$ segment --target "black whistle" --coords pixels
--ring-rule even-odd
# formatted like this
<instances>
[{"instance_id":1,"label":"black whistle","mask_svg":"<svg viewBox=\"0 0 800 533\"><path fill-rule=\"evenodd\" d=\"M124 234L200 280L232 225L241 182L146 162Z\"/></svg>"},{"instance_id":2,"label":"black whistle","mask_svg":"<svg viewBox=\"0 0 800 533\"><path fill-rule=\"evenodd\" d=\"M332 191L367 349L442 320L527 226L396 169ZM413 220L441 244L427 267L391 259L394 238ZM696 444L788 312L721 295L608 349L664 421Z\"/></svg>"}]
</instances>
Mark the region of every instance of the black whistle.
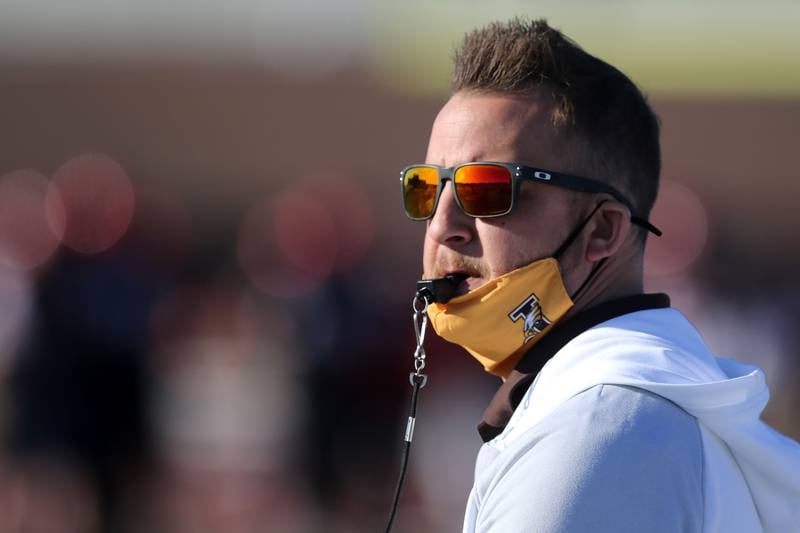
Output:
<instances>
[{"instance_id":1,"label":"black whistle","mask_svg":"<svg viewBox=\"0 0 800 533\"><path fill-rule=\"evenodd\" d=\"M432 302L444 304L454 297L459 284L468 277L466 274L451 274L441 278L426 280L421 280L416 282L417 291L416 294L419 298Z\"/></svg>"}]
</instances>

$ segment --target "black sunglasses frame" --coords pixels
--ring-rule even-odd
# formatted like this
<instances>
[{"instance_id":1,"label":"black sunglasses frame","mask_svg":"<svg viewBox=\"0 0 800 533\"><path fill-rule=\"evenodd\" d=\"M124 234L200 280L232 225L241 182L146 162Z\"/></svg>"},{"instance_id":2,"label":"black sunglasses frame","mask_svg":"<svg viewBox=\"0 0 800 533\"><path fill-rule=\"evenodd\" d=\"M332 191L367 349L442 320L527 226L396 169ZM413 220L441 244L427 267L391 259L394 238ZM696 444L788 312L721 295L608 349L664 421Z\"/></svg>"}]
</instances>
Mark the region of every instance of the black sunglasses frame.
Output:
<instances>
[{"instance_id":1,"label":"black sunglasses frame","mask_svg":"<svg viewBox=\"0 0 800 533\"><path fill-rule=\"evenodd\" d=\"M465 214L473 218L494 218L507 215L515 209L521 181L530 181L547 184L580 192L600 194L608 194L628 208L631 213L631 222L649 231L657 236L661 236L662 232L645 219L633 215L634 211L632 203L621 193L613 187L597 180L556 172L550 170L511 163L484 161L478 161L459 164L452 167L444 167L427 164L415 164L404 167L400 173L401 193L405 212L409 219L420 221L432 218L436 211L440 197L446 181L452 181L453 177L460 168L477 165L488 165L502 167L509 171L512 181L511 202L509 208L505 212L489 215L474 215L465 210L458 195L457 188L453 187L454 196L459 209ZM432 168L437 170L439 178L433 208L430 215L418 218L412 216L405 208L405 175L411 168Z\"/></svg>"}]
</instances>

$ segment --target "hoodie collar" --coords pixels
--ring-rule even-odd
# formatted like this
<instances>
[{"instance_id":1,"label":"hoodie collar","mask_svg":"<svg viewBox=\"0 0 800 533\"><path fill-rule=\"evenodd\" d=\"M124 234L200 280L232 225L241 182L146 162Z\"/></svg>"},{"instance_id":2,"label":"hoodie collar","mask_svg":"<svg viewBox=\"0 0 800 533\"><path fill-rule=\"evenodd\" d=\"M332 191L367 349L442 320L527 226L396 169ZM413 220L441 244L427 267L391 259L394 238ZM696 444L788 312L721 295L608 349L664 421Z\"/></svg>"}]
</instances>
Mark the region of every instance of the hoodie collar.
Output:
<instances>
[{"instance_id":1,"label":"hoodie collar","mask_svg":"<svg viewBox=\"0 0 800 533\"><path fill-rule=\"evenodd\" d=\"M587 330L601 323L632 312L669 307L670 301L667 294L641 294L605 302L589 309L580 312L553 327L542 339L525 354L495 394L484 414L483 420L478 426L478 431L484 443L490 441L502 432L520 401L538 373L546 363L551 358L570 341Z\"/></svg>"}]
</instances>

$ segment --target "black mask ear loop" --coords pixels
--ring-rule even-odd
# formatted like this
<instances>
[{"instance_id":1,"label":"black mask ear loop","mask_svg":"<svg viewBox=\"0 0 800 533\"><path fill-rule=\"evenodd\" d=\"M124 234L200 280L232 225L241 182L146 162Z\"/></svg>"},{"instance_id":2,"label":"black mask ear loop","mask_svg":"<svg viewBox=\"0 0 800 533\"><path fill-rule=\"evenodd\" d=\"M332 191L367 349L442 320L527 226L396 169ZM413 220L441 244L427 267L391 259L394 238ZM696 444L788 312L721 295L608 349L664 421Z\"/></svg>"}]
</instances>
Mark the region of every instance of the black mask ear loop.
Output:
<instances>
[{"instance_id":1,"label":"black mask ear loop","mask_svg":"<svg viewBox=\"0 0 800 533\"><path fill-rule=\"evenodd\" d=\"M599 209L607 200L601 200L591 212L572 232L552 256L559 262L562 255L574 242L584 229L588 223ZM570 298L574 302L586 287L591 280L596 276L603 264L607 261L608 256L599 261L592 269L587 277L580 286Z\"/></svg>"},{"instance_id":2,"label":"black mask ear loop","mask_svg":"<svg viewBox=\"0 0 800 533\"><path fill-rule=\"evenodd\" d=\"M609 200L603 200L598 203L588 216L572 231L558 249L551 256L560 261L560 259L563 254L574 242L594 215L604 203Z\"/></svg>"}]
</instances>

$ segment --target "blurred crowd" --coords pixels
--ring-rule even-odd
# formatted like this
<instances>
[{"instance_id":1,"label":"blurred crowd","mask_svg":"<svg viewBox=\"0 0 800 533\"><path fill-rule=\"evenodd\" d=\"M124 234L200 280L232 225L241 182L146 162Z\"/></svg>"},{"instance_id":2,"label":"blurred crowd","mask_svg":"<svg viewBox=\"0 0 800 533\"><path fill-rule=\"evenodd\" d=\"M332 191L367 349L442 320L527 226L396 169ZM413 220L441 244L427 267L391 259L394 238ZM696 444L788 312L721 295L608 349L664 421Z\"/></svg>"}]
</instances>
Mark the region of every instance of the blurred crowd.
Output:
<instances>
[{"instance_id":1,"label":"blurred crowd","mask_svg":"<svg viewBox=\"0 0 800 533\"><path fill-rule=\"evenodd\" d=\"M137 189L121 166L106 154L83 154L69 160L49 178L17 170L0 177L0 204L8 207L2 222L3 265L0 271L2 371L1 375L0 532L304 532L377 530L385 518L397 471L411 357L410 290L394 272L372 272L376 216L366 190L347 176L301 182L256 202L236 220L209 237L193 231L192 212L166 190ZM791 435L799 436L796 354L800 345L796 321L800 285L788 272L749 282L756 265L746 265L723 235L708 239L709 220L698 197L687 187L666 180L654 218L668 236L648 251L649 286L669 292L675 305L696 321L716 351L757 363L767 370L774 395L767 419ZM456 530L478 440L472 429L495 385L455 349L433 339L429 345L431 385L423 392L418 441L398 527L400 531Z\"/></svg>"}]
</instances>

